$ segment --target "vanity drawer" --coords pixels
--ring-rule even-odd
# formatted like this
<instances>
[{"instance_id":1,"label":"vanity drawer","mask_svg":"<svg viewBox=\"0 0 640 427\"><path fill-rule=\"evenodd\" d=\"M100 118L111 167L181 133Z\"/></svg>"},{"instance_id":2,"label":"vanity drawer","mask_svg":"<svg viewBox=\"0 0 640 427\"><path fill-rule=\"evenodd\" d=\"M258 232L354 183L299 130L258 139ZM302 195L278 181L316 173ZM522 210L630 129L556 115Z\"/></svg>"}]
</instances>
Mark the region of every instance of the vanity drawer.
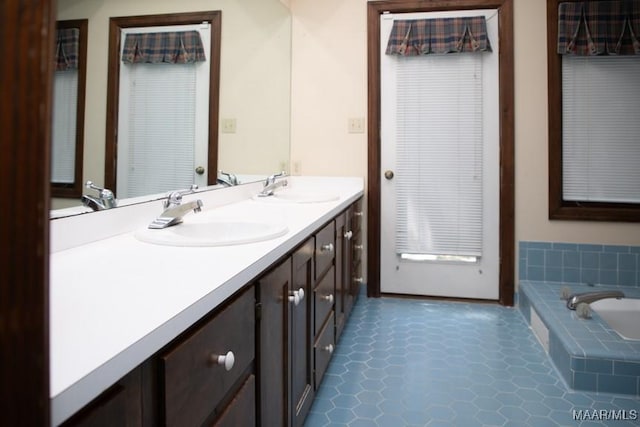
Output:
<instances>
[{"instance_id":1,"label":"vanity drawer","mask_svg":"<svg viewBox=\"0 0 640 427\"><path fill-rule=\"evenodd\" d=\"M353 241L353 257L352 259L354 264L356 264L360 262L362 258L364 250L364 245L362 241L362 236L360 232L358 230L357 234L354 234Z\"/></svg>"},{"instance_id":2,"label":"vanity drawer","mask_svg":"<svg viewBox=\"0 0 640 427\"><path fill-rule=\"evenodd\" d=\"M254 359L255 348L254 337L255 311L254 288L249 288L213 318L198 328L188 337L176 345L171 350L161 357L161 367L163 374L165 420L167 426L200 426L214 410L229 391L245 372ZM232 366L225 367L217 356L226 356L231 351L235 360Z\"/></svg>"},{"instance_id":3,"label":"vanity drawer","mask_svg":"<svg viewBox=\"0 0 640 427\"><path fill-rule=\"evenodd\" d=\"M315 247L315 279L318 280L324 273L332 263L335 256L335 225L333 221L328 224L316 234Z\"/></svg>"},{"instance_id":4,"label":"vanity drawer","mask_svg":"<svg viewBox=\"0 0 640 427\"><path fill-rule=\"evenodd\" d=\"M334 326L334 315L332 313L328 320L324 325L323 329L314 346L315 364L315 379L314 377L315 389L317 390L328 365L335 347Z\"/></svg>"},{"instance_id":5,"label":"vanity drawer","mask_svg":"<svg viewBox=\"0 0 640 427\"><path fill-rule=\"evenodd\" d=\"M362 199L357 200L352 206L353 212L351 223L351 230L355 233L361 230L364 217L363 207L363 203Z\"/></svg>"},{"instance_id":6,"label":"vanity drawer","mask_svg":"<svg viewBox=\"0 0 640 427\"><path fill-rule=\"evenodd\" d=\"M333 310L335 298L335 268L332 266L313 291L315 320L314 325L314 335L318 334L328 314Z\"/></svg>"},{"instance_id":7,"label":"vanity drawer","mask_svg":"<svg viewBox=\"0 0 640 427\"><path fill-rule=\"evenodd\" d=\"M221 416L213 425L215 427L256 426L256 400L255 379L254 375L250 375L234 398L225 409Z\"/></svg>"}]
</instances>

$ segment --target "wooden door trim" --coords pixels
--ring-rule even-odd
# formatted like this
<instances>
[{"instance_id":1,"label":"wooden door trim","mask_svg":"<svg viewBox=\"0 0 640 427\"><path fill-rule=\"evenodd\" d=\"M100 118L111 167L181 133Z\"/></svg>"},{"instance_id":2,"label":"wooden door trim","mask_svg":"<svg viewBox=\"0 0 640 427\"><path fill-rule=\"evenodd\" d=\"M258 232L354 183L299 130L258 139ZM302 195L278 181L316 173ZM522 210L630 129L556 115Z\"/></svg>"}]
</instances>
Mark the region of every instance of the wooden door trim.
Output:
<instances>
[{"instance_id":1,"label":"wooden door trim","mask_svg":"<svg viewBox=\"0 0 640 427\"><path fill-rule=\"evenodd\" d=\"M0 366L0 414L5 425L50 426L49 385L49 294L48 290L49 240L51 109L56 8L47 0L24 1L10 0L0 3L0 25L3 35L4 52L8 53L7 62L0 72L0 126L3 132L1 145L3 154L0 158L0 188L5 202L0 217L0 268L3 277L0 283L0 350L2 362Z\"/></svg>"},{"instance_id":2,"label":"wooden door trim","mask_svg":"<svg viewBox=\"0 0 640 427\"><path fill-rule=\"evenodd\" d=\"M105 145L105 174L104 178L105 186L116 193L117 187L118 124L120 84L120 60L121 34L121 30L125 28L182 25L195 25L205 22L211 23L211 45L207 57L210 62L209 87L208 137L207 168L207 185L216 184L218 171L218 156L219 140L218 136L219 118L220 73L221 65L221 28L222 12L218 10L208 11L117 17L111 17L109 23L108 75L107 90L107 111Z\"/></svg>"},{"instance_id":3,"label":"wooden door trim","mask_svg":"<svg viewBox=\"0 0 640 427\"><path fill-rule=\"evenodd\" d=\"M423 1L418 0L389 0L385 1L369 1L367 6L368 96L368 238L367 296L380 298L380 231L381 219L380 170L381 161L380 126L381 121L380 104L380 15L385 12L396 13L475 9L498 9L500 54L499 62L500 76L499 84L500 144L500 185L499 276L499 302L503 305L512 306L514 302L515 276L515 201L514 120L514 72L513 49L513 0L464 0L460 1L448 0Z\"/></svg>"}]
</instances>

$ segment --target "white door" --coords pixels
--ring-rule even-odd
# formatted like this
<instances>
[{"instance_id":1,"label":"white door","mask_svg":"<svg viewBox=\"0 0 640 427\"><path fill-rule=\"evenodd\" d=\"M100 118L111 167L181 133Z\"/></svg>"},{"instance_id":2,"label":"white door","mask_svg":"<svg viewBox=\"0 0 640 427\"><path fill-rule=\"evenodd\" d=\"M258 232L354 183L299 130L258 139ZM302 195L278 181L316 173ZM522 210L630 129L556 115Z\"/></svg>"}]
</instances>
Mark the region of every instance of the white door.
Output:
<instances>
[{"instance_id":1,"label":"white door","mask_svg":"<svg viewBox=\"0 0 640 427\"><path fill-rule=\"evenodd\" d=\"M207 186L209 93L211 31L209 22L196 25L182 25L161 27L124 28L120 34L123 41L127 33L143 33L197 30L200 34L206 57L206 61L183 64L137 64L120 66L120 82L118 128L117 184L116 193L119 198L133 197L188 188L193 184L203 187Z\"/></svg>"},{"instance_id":2,"label":"white door","mask_svg":"<svg viewBox=\"0 0 640 427\"><path fill-rule=\"evenodd\" d=\"M468 11L381 15L381 290L386 293L497 300L499 296L499 173L498 22L496 10L473 10ZM384 54L394 19L417 19L485 15L492 52L406 57ZM457 134L462 141L476 140L472 148L460 148L446 141L451 134ZM456 99L461 100L457 107L449 105Z\"/></svg>"}]
</instances>

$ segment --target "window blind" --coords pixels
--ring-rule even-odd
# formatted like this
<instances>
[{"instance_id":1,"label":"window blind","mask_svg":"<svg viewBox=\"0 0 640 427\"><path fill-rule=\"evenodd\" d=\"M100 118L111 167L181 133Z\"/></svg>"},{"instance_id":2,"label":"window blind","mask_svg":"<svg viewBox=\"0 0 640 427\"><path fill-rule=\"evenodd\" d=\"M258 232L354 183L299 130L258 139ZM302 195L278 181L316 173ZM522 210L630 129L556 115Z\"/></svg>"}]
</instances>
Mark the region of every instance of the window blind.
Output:
<instances>
[{"instance_id":1,"label":"window blind","mask_svg":"<svg viewBox=\"0 0 640 427\"><path fill-rule=\"evenodd\" d=\"M196 64L146 64L122 65L129 67L128 94L128 122L124 130L128 144L128 148L119 153L118 167L126 176L118 175L118 197L135 197L140 195L164 192L179 188L186 188L193 184L195 132L196 96Z\"/></svg>"},{"instance_id":2,"label":"window blind","mask_svg":"<svg viewBox=\"0 0 640 427\"><path fill-rule=\"evenodd\" d=\"M74 183L75 177L76 128L77 110L78 70L68 69L64 71L56 71L54 77L54 88L52 122L51 181L55 183L68 184Z\"/></svg>"},{"instance_id":3,"label":"window blind","mask_svg":"<svg viewBox=\"0 0 640 427\"><path fill-rule=\"evenodd\" d=\"M563 106L562 115L563 137L563 200L574 201L640 203L640 121L637 116L640 109L640 87L637 83L640 75L640 58L636 56L592 56L588 57L562 56L562 67Z\"/></svg>"},{"instance_id":4,"label":"window blind","mask_svg":"<svg viewBox=\"0 0 640 427\"><path fill-rule=\"evenodd\" d=\"M483 132L482 101L482 54L469 53L461 55L436 55L398 58L397 69L396 184L397 217L396 230L396 251L400 254L425 254L471 256L480 256L482 251L482 154Z\"/></svg>"}]
</instances>

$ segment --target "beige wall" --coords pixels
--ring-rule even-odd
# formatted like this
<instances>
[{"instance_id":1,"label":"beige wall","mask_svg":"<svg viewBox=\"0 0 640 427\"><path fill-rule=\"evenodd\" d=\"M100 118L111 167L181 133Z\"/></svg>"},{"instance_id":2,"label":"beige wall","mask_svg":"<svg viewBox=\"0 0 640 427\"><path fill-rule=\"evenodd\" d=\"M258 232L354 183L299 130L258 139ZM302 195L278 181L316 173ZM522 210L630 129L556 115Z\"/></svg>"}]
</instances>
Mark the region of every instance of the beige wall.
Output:
<instances>
[{"instance_id":1,"label":"beige wall","mask_svg":"<svg viewBox=\"0 0 640 427\"><path fill-rule=\"evenodd\" d=\"M367 170L366 134L348 134L347 129L348 117L366 116L367 106L366 81L366 0L293 0L292 105L292 131L291 164L304 174L366 176ZM515 56L515 139L516 161L516 242L521 240L640 245L640 225L590 222L549 221L547 213L548 182L547 151L546 0L514 0Z\"/></svg>"}]
</instances>

